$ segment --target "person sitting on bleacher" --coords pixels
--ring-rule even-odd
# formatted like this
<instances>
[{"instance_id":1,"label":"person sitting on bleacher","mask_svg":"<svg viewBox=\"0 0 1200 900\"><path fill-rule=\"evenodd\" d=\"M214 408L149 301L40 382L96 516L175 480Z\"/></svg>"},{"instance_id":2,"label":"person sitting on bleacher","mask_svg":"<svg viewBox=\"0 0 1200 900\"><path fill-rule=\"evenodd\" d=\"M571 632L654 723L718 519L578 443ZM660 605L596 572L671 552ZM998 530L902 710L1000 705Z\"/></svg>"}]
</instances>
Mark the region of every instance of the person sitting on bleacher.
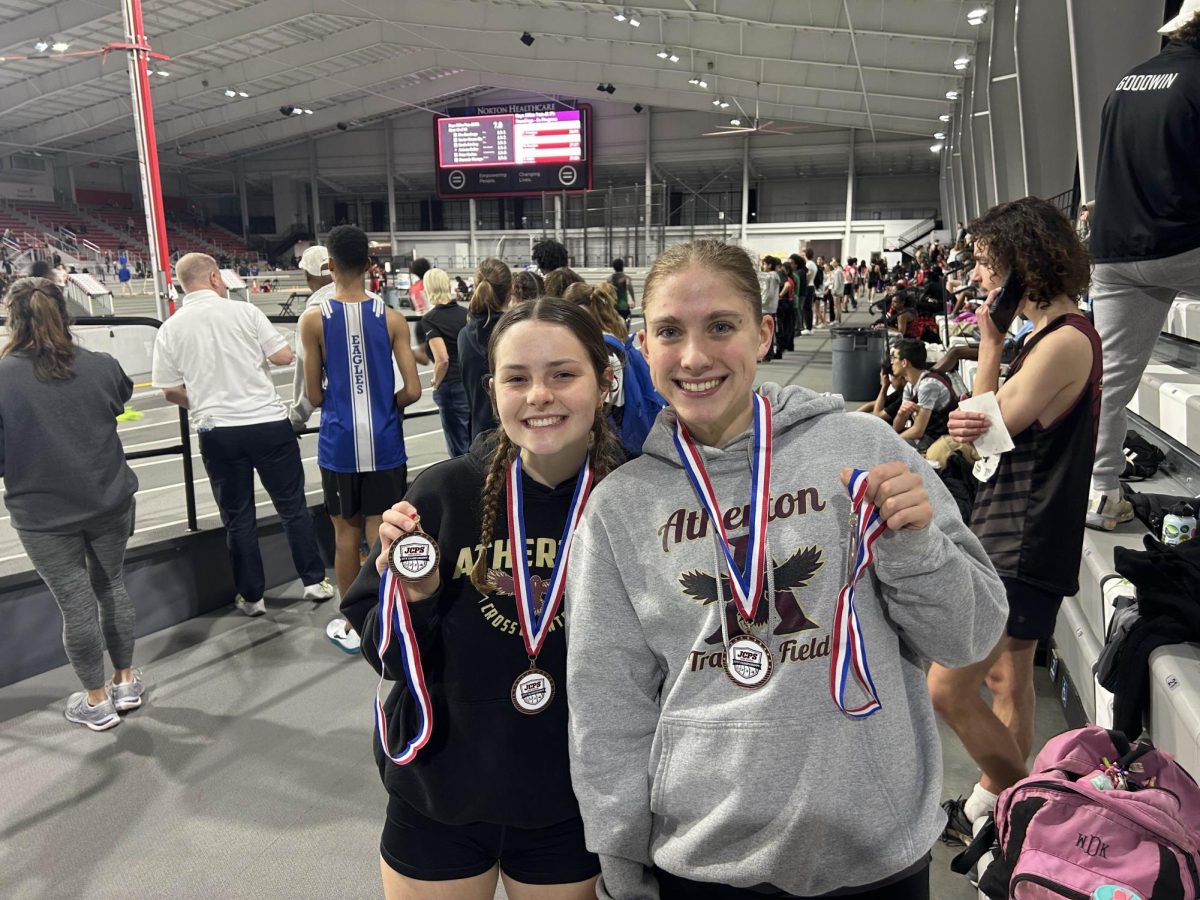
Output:
<instances>
[{"instance_id":1,"label":"person sitting on bleacher","mask_svg":"<svg viewBox=\"0 0 1200 900\"><path fill-rule=\"evenodd\" d=\"M871 414L891 424L904 401L904 390L906 382L903 376L895 373L891 363L882 365L880 380L881 384L879 393L874 401L861 406L855 411Z\"/></svg>"},{"instance_id":2,"label":"person sitting on bleacher","mask_svg":"<svg viewBox=\"0 0 1200 900\"><path fill-rule=\"evenodd\" d=\"M1089 257L1069 220L1048 201L1027 198L995 207L969 226L976 239L976 268L971 276L990 296L977 313L981 343L974 386L975 396L995 391L1003 421L1016 447L979 464L988 478L978 486L970 525L1005 584L1009 608L1007 634L983 662L955 670L933 663L927 676L934 705L983 772L968 799L946 801L948 839L971 841L972 822L994 810L998 794L1028 774L1026 763L1034 741L1034 655L1039 641L1050 638L1063 597L1077 593L1086 506L1099 409L1102 364L1100 337L1076 306L1089 281ZM1014 269L1026 288L1018 309L1034 325L1002 388L999 384L1004 335L991 319L991 305L1007 275ZM983 413L957 409L950 415L949 432L954 440L973 444L993 426ZM993 694L990 708L979 695L985 682Z\"/></svg>"},{"instance_id":3,"label":"person sitting on bleacher","mask_svg":"<svg viewBox=\"0 0 1200 900\"><path fill-rule=\"evenodd\" d=\"M892 420L894 430L919 450L925 450L939 437L947 433L949 414L958 406L952 385L946 375L927 369L927 353L925 344L917 340L906 338L898 342L891 355L892 372L896 377L904 379L903 400Z\"/></svg>"}]
</instances>

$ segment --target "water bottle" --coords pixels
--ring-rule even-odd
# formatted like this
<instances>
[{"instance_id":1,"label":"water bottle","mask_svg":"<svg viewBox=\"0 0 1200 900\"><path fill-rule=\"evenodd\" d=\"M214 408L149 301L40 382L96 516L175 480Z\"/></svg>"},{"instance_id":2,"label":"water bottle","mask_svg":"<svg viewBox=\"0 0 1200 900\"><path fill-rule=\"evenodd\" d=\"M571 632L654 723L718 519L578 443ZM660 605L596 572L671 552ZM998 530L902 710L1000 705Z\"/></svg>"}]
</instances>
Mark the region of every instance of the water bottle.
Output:
<instances>
[{"instance_id":1,"label":"water bottle","mask_svg":"<svg viewBox=\"0 0 1200 900\"><path fill-rule=\"evenodd\" d=\"M1163 518L1162 541L1165 545L1174 546L1190 540L1195 536L1197 524L1195 513L1191 506L1183 502L1179 502L1170 508Z\"/></svg>"}]
</instances>

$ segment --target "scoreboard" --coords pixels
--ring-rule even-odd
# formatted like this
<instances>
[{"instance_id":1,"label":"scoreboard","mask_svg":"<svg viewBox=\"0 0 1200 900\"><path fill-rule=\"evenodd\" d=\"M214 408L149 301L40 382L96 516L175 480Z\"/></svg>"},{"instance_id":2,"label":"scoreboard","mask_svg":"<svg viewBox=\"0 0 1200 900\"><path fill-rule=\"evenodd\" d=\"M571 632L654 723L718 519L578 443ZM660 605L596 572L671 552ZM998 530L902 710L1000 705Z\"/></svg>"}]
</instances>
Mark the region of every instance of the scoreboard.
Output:
<instances>
[{"instance_id":1,"label":"scoreboard","mask_svg":"<svg viewBox=\"0 0 1200 900\"><path fill-rule=\"evenodd\" d=\"M564 109L559 103L541 102L458 109L435 119L435 132L438 192L441 198L536 195L545 192L586 190L591 187L590 108Z\"/></svg>"}]
</instances>

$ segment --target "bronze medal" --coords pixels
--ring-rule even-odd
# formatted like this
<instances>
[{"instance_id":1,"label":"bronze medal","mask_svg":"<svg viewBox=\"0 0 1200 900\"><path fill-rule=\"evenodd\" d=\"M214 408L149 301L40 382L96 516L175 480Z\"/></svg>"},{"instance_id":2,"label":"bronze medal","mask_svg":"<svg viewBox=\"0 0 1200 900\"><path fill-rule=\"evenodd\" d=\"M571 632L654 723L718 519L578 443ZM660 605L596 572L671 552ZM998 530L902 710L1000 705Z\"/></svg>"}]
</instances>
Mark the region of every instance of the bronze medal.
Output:
<instances>
[{"instance_id":1,"label":"bronze medal","mask_svg":"<svg viewBox=\"0 0 1200 900\"><path fill-rule=\"evenodd\" d=\"M535 667L531 667L520 675L514 682L511 691L511 699L514 706L521 713L527 715L536 715L546 710L551 704L554 698L555 686L552 677L545 671Z\"/></svg>"},{"instance_id":2,"label":"bronze medal","mask_svg":"<svg viewBox=\"0 0 1200 900\"><path fill-rule=\"evenodd\" d=\"M439 563L439 553L436 541L419 529L405 535L393 543L389 551L388 562L389 567L396 576L406 581L416 581L425 579L436 571Z\"/></svg>"}]
</instances>

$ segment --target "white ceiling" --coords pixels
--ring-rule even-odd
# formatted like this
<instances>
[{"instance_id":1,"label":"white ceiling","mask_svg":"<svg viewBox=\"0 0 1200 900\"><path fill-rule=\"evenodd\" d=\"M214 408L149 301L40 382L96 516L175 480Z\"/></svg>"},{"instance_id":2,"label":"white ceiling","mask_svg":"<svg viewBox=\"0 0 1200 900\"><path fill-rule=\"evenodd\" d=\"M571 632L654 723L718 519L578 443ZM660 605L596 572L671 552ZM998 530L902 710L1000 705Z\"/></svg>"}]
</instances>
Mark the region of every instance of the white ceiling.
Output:
<instances>
[{"instance_id":1,"label":"white ceiling","mask_svg":"<svg viewBox=\"0 0 1200 900\"><path fill-rule=\"evenodd\" d=\"M172 59L158 64L170 77L151 77L157 134L163 163L220 169L224 160L335 132L338 121L361 122L437 110L454 101L502 90L713 114L713 95L735 99L746 113L833 135L821 150L807 147L802 155L755 152L755 167L763 177L809 177L836 165L845 171L845 134L856 128L864 164L879 171L937 171L926 147L951 104L944 94L963 85L953 59L974 54L982 31L966 23L966 0L649 0L627 4L642 20L639 29L612 18L623 5L595 0L167 0L143 0L146 30L152 47ZM0 153L28 147L120 158L135 154L125 55L113 54L0 62ZM124 40L119 0L0 0L0 56L30 53L39 38L69 39L72 53ZM723 177L727 161L701 161L676 168L691 177ZM908 167L887 147L904 145L909 160L920 139L927 154ZM311 108L314 115L283 117L283 104ZM655 56L665 46L681 56L677 65ZM687 84L693 72L707 79L708 90ZM231 102L222 93L228 87L251 95ZM719 140L725 156L736 155L735 140ZM615 85L615 95L596 94L599 81ZM518 41L523 30L537 38L530 48Z\"/></svg>"}]
</instances>

